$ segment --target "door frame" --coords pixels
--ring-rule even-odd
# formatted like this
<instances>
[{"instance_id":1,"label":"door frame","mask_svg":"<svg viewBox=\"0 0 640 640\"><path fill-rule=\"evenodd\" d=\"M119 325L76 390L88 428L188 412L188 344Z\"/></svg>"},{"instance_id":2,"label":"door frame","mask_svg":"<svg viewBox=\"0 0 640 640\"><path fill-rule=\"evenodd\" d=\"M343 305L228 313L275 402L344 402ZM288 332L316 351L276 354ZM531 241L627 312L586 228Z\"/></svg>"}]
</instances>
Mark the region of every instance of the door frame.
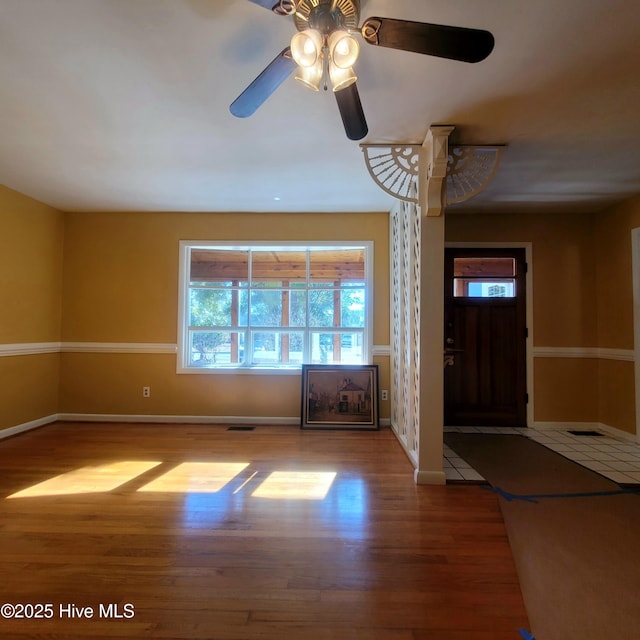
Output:
<instances>
[{"instance_id":1,"label":"door frame","mask_svg":"<svg viewBox=\"0 0 640 640\"><path fill-rule=\"evenodd\" d=\"M524 249L527 268L525 279L526 284L525 299L526 326L528 330L527 337L525 341L526 391L528 398L528 402L526 406L526 426L531 429L534 425L534 381L533 336L534 332L533 321L533 279L532 242L453 242L445 242L445 248L480 249Z\"/></svg>"},{"instance_id":2,"label":"door frame","mask_svg":"<svg viewBox=\"0 0 640 640\"><path fill-rule=\"evenodd\" d=\"M632 254L632 271L633 305L634 341L634 379L636 413L635 428L635 439L640 444L640 228L631 228Z\"/></svg>"}]
</instances>

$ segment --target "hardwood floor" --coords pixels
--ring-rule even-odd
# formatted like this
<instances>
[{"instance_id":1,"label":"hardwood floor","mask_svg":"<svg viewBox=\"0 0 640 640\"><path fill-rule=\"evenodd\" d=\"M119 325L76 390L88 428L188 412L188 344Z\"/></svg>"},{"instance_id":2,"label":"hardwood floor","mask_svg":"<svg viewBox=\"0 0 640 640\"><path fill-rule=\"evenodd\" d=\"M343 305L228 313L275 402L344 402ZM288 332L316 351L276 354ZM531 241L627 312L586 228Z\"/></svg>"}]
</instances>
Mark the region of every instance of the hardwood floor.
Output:
<instances>
[{"instance_id":1,"label":"hardwood floor","mask_svg":"<svg viewBox=\"0 0 640 640\"><path fill-rule=\"evenodd\" d=\"M496 495L477 486L418 487L413 483L411 466L389 428L378 432L302 431L294 427L261 426L252 431L228 431L225 426L56 423L0 442L0 603L52 604L39 612L51 618L32 618L37 610L23 609L29 619L0 619L0 635L15 640L30 638L157 638L181 640L517 640L528 622Z\"/></svg>"}]
</instances>

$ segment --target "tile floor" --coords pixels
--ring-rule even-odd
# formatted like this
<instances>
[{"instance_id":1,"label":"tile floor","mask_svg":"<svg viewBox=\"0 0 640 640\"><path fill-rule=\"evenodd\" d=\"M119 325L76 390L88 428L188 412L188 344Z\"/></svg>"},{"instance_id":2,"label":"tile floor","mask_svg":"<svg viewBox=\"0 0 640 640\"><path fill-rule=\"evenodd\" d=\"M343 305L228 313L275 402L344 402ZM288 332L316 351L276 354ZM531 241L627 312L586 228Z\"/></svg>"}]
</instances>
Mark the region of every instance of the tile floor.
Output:
<instances>
[{"instance_id":1,"label":"tile floor","mask_svg":"<svg viewBox=\"0 0 640 640\"><path fill-rule=\"evenodd\" d=\"M603 436L576 436L565 430L545 430L481 427L446 427L444 431L513 434L528 437L566 457L618 483L625 484L640 484L640 444L618 439L602 431ZM485 479L450 448L444 444L444 469L447 480L456 481L481 481Z\"/></svg>"}]
</instances>

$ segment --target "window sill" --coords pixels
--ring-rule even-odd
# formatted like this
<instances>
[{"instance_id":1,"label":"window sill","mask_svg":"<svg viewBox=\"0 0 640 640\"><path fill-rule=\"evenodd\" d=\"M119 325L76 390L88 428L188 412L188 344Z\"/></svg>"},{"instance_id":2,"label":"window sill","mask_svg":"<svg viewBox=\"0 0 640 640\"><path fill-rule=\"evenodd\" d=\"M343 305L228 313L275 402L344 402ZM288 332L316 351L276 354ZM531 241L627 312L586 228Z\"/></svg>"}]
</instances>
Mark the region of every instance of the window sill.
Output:
<instances>
[{"instance_id":1,"label":"window sill","mask_svg":"<svg viewBox=\"0 0 640 640\"><path fill-rule=\"evenodd\" d=\"M194 367L186 368L178 367L177 374L213 375L292 375L301 376L302 366L280 367L271 367L265 366L263 367L230 367L226 368L204 367Z\"/></svg>"}]
</instances>

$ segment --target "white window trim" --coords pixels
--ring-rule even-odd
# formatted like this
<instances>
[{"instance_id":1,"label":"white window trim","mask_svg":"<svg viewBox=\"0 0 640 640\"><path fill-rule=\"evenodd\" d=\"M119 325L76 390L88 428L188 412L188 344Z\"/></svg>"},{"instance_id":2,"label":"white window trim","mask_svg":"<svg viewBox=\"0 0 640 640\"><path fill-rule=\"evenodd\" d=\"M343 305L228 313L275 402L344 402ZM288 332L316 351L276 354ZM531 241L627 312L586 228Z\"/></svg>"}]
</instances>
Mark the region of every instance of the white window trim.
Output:
<instances>
[{"instance_id":1,"label":"white window trim","mask_svg":"<svg viewBox=\"0 0 640 640\"><path fill-rule=\"evenodd\" d=\"M222 241L180 240L179 246L177 350L177 366L176 370L178 374L230 375L260 374L279 375L301 375L301 365L272 367L268 366L253 366L213 368L186 367L186 355L188 351L189 337L186 320L189 316L188 277L190 266L190 250L195 248L200 249L211 249L217 247L240 250L263 247L288 250L297 247L302 248L316 248L363 249L365 253L365 322L363 344L363 365L373 364L374 274L374 241L265 241Z\"/></svg>"}]
</instances>

